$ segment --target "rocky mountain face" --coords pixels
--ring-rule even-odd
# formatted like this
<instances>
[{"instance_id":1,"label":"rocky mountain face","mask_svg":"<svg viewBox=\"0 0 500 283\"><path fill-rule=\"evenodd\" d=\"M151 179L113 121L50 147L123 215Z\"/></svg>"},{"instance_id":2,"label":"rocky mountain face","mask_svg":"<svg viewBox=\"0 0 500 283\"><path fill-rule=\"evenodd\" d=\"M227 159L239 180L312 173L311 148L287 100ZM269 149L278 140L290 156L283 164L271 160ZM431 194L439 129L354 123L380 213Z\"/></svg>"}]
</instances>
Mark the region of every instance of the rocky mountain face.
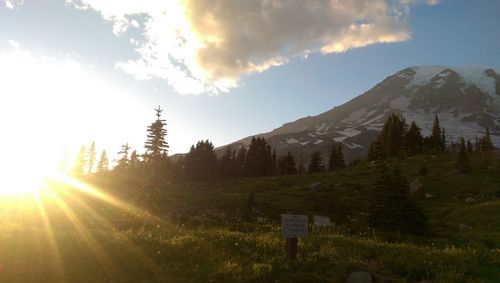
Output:
<instances>
[{"instance_id":1,"label":"rocky mountain face","mask_svg":"<svg viewBox=\"0 0 500 283\"><path fill-rule=\"evenodd\" d=\"M461 136L473 140L484 135L485 128L489 127L492 134L492 141L496 146L500 146L500 70L480 67L469 67L453 68L442 66L416 66L402 70L387 78L363 94L344 104L316 116L302 118L284 125L267 133L255 135L265 137L273 148L277 150L278 155L285 155L289 150L299 160L301 155L306 161L314 150L319 150L326 162L333 141L342 143L346 160L365 156L370 144L377 136L388 116L392 113L401 113L409 124L414 120L422 130L424 136L429 135L434 121L434 114L438 114L441 124L445 128L448 141L455 141ZM249 145L251 136L231 144L232 148Z\"/></svg>"}]
</instances>

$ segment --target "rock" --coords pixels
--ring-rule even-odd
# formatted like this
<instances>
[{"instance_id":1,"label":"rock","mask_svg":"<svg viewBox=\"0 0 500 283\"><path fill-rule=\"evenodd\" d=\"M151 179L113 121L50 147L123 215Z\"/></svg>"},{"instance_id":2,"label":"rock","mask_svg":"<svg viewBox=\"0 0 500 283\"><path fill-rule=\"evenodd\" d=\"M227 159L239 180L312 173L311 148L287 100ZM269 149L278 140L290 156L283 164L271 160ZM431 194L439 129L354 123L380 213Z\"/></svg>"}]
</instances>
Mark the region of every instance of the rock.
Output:
<instances>
[{"instance_id":1,"label":"rock","mask_svg":"<svg viewBox=\"0 0 500 283\"><path fill-rule=\"evenodd\" d=\"M418 178L411 182L409 187L410 193L414 194L418 194L418 193L422 192L423 186L419 179Z\"/></svg>"},{"instance_id":2,"label":"rock","mask_svg":"<svg viewBox=\"0 0 500 283\"><path fill-rule=\"evenodd\" d=\"M473 198L471 197L469 197L465 199L466 204L467 203L471 203L477 201Z\"/></svg>"},{"instance_id":3,"label":"rock","mask_svg":"<svg viewBox=\"0 0 500 283\"><path fill-rule=\"evenodd\" d=\"M425 198L434 198L434 195L427 193L425 193Z\"/></svg>"},{"instance_id":4,"label":"rock","mask_svg":"<svg viewBox=\"0 0 500 283\"><path fill-rule=\"evenodd\" d=\"M461 231L467 231L472 229L472 227L468 225L463 223L459 223L458 225L458 229Z\"/></svg>"},{"instance_id":5,"label":"rock","mask_svg":"<svg viewBox=\"0 0 500 283\"><path fill-rule=\"evenodd\" d=\"M357 271L350 274L346 281L346 283L372 283L372 274L368 272L364 271Z\"/></svg>"},{"instance_id":6,"label":"rock","mask_svg":"<svg viewBox=\"0 0 500 283\"><path fill-rule=\"evenodd\" d=\"M315 226L331 227L335 225L331 222L331 221L329 217L327 216L314 215L313 218L313 222Z\"/></svg>"},{"instance_id":7,"label":"rock","mask_svg":"<svg viewBox=\"0 0 500 283\"><path fill-rule=\"evenodd\" d=\"M256 219L257 223L263 223L263 224L271 222L268 220L270 219L268 219L264 217L257 217Z\"/></svg>"},{"instance_id":8,"label":"rock","mask_svg":"<svg viewBox=\"0 0 500 283\"><path fill-rule=\"evenodd\" d=\"M315 191L315 192L323 190L323 186L320 182L316 182L311 184L310 183L309 188L311 191Z\"/></svg>"}]
</instances>

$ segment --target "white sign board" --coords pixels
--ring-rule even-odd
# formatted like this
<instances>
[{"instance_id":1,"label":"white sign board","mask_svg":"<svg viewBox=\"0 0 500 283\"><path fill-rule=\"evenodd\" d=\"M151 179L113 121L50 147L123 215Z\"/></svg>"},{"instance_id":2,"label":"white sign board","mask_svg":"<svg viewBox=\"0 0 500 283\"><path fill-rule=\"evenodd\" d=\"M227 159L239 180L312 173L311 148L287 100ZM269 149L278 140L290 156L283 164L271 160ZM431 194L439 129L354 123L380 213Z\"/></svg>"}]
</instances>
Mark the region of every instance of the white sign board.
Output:
<instances>
[{"instance_id":1,"label":"white sign board","mask_svg":"<svg viewBox=\"0 0 500 283\"><path fill-rule=\"evenodd\" d=\"M284 238L300 238L307 237L308 233L308 215L300 215L282 214L282 234Z\"/></svg>"}]
</instances>

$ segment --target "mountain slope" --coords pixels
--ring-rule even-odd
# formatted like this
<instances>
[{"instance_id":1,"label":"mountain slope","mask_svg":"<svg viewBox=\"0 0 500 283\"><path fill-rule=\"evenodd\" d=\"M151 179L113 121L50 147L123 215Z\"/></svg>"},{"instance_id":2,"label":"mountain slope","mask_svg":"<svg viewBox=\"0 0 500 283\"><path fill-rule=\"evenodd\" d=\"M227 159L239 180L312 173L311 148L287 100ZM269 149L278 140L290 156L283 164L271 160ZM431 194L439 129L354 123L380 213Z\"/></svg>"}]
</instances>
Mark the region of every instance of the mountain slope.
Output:
<instances>
[{"instance_id":1,"label":"mountain slope","mask_svg":"<svg viewBox=\"0 0 500 283\"><path fill-rule=\"evenodd\" d=\"M316 116L302 118L266 133L257 135L265 137L281 156L290 150L296 157L303 156L306 160L313 150L319 150L325 159L328 155L332 141L343 143L347 161L365 155L369 145L377 135L389 115L394 112L402 114L408 122L415 121L422 129L424 135L428 135L432 127L435 113L439 115L441 126L446 129L448 141L454 141L463 136L472 140L483 135L487 126L491 129L493 143L500 147L500 70L481 67L467 67L453 68L442 66L413 66L400 71L388 77L368 91L344 104ZM251 136L231 144L234 146L248 146Z\"/></svg>"}]
</instances>

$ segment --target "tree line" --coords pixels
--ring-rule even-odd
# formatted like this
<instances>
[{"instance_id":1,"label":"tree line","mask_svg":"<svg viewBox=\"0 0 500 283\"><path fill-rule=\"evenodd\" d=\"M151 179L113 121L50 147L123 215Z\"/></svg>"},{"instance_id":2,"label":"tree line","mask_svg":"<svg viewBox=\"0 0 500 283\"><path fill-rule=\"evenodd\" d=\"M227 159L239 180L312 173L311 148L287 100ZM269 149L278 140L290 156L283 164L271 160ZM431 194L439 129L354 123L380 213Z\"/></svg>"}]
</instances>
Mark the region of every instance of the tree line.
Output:
<instances>
[{"instance_id":1,"label":"tree line","mask_svg":"<svg viewBox=\"0 0 500 283\"><path fill-rule=\"evenodd\" d=\"M118 152L118 157L113 167L105 149L97 157L95 141L89 147L82 146L71 170L71 174L76 177L88 176L109 177L116 183L126 186L142 186L144 191L154 195L156 189L173 182L194 181L203 181L208 180L285 175L293 175L337 170L346 167L341 143L332 142L330 155L326 164L322 159L320 152L316 151L311 154L308 165L304 163L303 157L297 162L296 157L289 152L283 156L278 156L276 150L262 137L252 137L249 145L235 147L227 146L220 158L217 157L213 143L208 140L202 140L191 146L188 153L179 157L174 161L168 155L169 146L167 140L166 121L161 117L163 109L155 109L157 118L147 128L146 140L144 146L145 150L142 154L131 148L128 143L123 144Z\"/></svg>"},{"instance_id":2,"label":"tree line","mask_svg":"<svg viewBox=\"0 0 500 283\"><path fill-rule=\"evenodd\" d=\"M79 176L93 174L102 176L109 175L112 171L116 175L126 175L130 178L134 177L143 179L147 175L149 183L160 186L170 182L192 181L285 175L291 175L339 170L346 166L343 150L341 143L332 142L330 154L327 162L323 161L319 151L314 151L309 158L308 164L304 164L303 156L297 163L296 157L289 152L283 156L278 156L276 152L263 137L252 137L248 148L242 145L235 147L227 146L220 158L217 157L213 143L208 140L202 140L191 146L190 151L173 162L168 155L169 146L166 137L166 121L160 117L163 110L155 108L157 119L147 127L146 141L144 145L145 151L141 154L134 150L127 144L122 145L115 163L114 167L110 169L110 161L104 149L97 158L95 141L88 147L82 146L71 170L72 175ZM442 153L460 153L460 160L468 159L463 155L474 152L484 152L493 149L489 129L487 128L484 137L475 139L474 143L463 138L456 142L447 142L445 129L440 127L439 116L436 114L431 134L425 138L422 134L421 129L415 122L407 124L403 116L396 114L391 114L385 123L380 133L370 146L366 157L367 161L385 160L393 158L399 159L418 154L427 153L438 155Z\"/></svg>"},{"instance_id":3,"label":"tree line","mask_svg":"<svg viewBox=\"0 0 500 283\"><path fill-rule=\"evenodd\" d=\"M440 122L437 113L435 117L432 130L430 135L425 138L422 134L421 129L413 120L409 126L403 116L394 113L389 116L377 138L370 145L367 157L367 161L381 160L385 160L393 158L402 158L425 153L438 155L444 153L458 153L463 143L467 152L486 152L492 150L494 147L492 143L489 128L487 128L483 137L475 139L474 146L470 140L466 140L462 137L457 141L446 142L447 140L445 128L440 127Z\"/></svg>"}]
</instances>

